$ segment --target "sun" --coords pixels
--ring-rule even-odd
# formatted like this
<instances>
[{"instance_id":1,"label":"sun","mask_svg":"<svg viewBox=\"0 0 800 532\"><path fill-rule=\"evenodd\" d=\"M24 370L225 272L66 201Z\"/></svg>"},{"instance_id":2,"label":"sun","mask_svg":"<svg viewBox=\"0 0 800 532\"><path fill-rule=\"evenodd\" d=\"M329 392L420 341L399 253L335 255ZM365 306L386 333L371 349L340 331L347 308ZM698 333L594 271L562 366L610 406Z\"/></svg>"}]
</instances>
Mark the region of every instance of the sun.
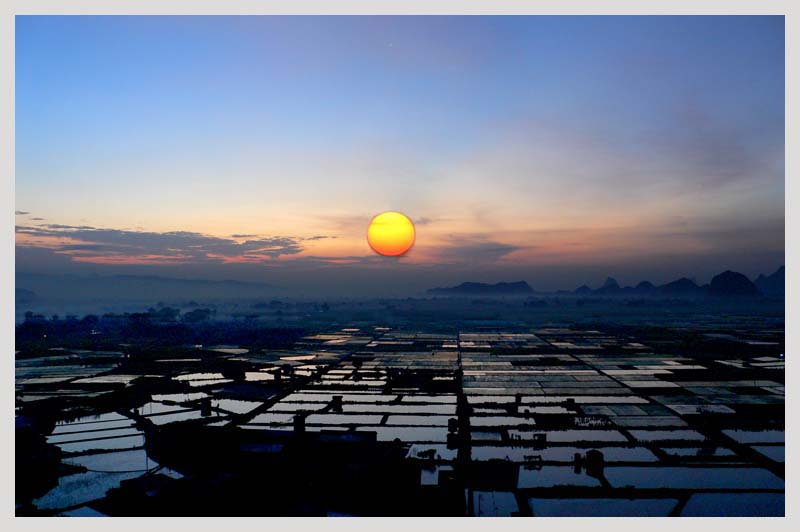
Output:
<instances>
[{"instance_id":1,"label":"sun","mask_svg":"<svg viewBox=\"0 0 800 532\"><path fill-rule=\"evenodd\" d=\"M371 221L367 233L367 240L371 248L377 253L384 256L400 256L407 252L413 245L415 240L415 229L411 220L403 214L398 212L389 211L376 215Z\"/></svg>"}]
</instances>

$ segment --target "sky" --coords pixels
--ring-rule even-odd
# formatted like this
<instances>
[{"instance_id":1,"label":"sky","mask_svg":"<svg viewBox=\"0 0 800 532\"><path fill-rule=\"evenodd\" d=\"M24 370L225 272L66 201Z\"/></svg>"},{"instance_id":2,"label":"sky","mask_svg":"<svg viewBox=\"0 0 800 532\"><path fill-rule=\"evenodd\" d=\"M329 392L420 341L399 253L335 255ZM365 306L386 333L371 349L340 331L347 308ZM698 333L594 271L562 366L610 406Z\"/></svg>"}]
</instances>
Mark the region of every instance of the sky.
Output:
<instances>
[{"instance_id":1,"label":"sky","mask_svg":"<svg viewBox=\"0 0 800 532\"><path fill-rule=\"evenodd\" d=\"M753 276L774 271L784 262L784 17L744 16L666 17L662 16L356 17L340 16L148 17L18 16L16 20L15 111L16 272L88 274L134 274L263 282L306 294L390 295L468 281L498 282L525 279L537 290L572 289L581 284L598 285L609 275L626 284L669 281L684 276L705 282L727 268ZM370 218L388 209L405 213L416 225L416 245L401 258L377 256L365 240Z\"/></svg>"}]
</instances>

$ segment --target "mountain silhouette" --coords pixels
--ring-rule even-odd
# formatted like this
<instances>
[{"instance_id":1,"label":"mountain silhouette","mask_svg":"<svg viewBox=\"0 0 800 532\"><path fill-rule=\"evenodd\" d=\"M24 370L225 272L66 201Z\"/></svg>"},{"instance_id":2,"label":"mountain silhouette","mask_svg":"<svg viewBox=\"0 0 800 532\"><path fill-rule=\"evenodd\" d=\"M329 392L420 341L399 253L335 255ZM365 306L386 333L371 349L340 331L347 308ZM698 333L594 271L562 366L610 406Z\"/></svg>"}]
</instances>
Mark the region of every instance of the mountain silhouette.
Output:
<instances>
[{"instance_id":1,"label":"mountain silhouette","mask_svg":"<svg viewBox=\"0 0 800 532\"><path fill-rule=\"evenodd\" d=\"M785 267L782 266L772 274L768 276L761 274L757 277L754 283L763 295L774 297L784 297L785 293Z\"/></svg>"},{"instance_id":2,"label":"mountain silhouette","mask_svg":"<svg viewBox=\"0 0 800 532\"><path fill-rule=\"evenodd\" d=\"M612 295L620 292L621 288L617 280L609 276L604 283L602 287L594 292L600 295Z\"/></svg>"},{"instance_id":3,"label":"mountain silhouette","mask_svg":"<svg viewBox=\"0 0 800 532\"><path fill-rule=\"evenodd\" d=\"M757 297L761 294L757 286L744 275L740 273L729 270L715 276L711 281L709 288L709 295L717 297Z\"/></svg>"},{"instance_id":4,"label":"mountain silhouette","mask_svg":"<svg viewBox=\"0 0 800 532\"><path fill-rule=\"evenodd\" d=\"M642 281L633 289L640 293L649 293L655 290L656 287L651 282L647 281Z\"/></svg>"},{"instance_id":5,"label":"mountain silhouette","mask_svg":"<svg viewBox=\"0 0 800 532\"><path fill-rule=\"evenodd\" d=\"M660 294L674 296L695 296L702 295L703 290L692 280L685 277L660 286L657 289Z\"/></svg>"},{"instance_id":6,"label":"mountain silhouette","mask_svg":"<svg viewBox=\"0 0 800 532\"><path fill-rule=\"evenodd\" d=\"M495 284L491 284L472 282L465 282L453 287L441 287L428 289L427 293L435 295L528 295L535 292L525 281L518 281L516 282L502 282Z\"/></svg>"},{"instance_id":7,"label":"mountain silhouette","mask_svg":"<svg viewBox=\"0 0 800 532\"><path fill-rule=\"evenodd\" d=\"M783 297L785 280L785 269L782 267L769 276L761 275L753 283L744 274L728 270L713 277L709 284L700 286L693 280L685 277L657 286L649 281L641 281L635 286L622 287L614 277L608 277L600 288L594 289L584 284L571 292L561 290L551 294L560 295L568 295L572 294L583 297L617 297L694 299L710 297L719 298L750 298L765 295L776 297ZM536 293L524 280L515 282L491 284L472 282L465 282L453 287L432 288L427 290L428 295L528 295Z\"/></svg>"},{"instance_id":8,"label":"mountain silhouette","mask_svg":"<svg viewBox=\"0 0 800 532\"><path fill-rule=\"evenodd\" d=\"M580 295L588 295L592 293L593 291L590 287L586 285L582 285L575 290L574 293Z\"/></svg>"},{"instance_id":9,"label":"mountain silhouette","mask_svg":"<svg viewBox=\"0 0 800 532\"><path fill-rule=\"evenodd\" d=\"M710 284L701 286L691 279L685 277L657 286L648 281L642 281L634 287L629 286L623 287L612 277L608 277L600 288L594 289L584 285L575 290L574 294L584 296L613 297L681 298L727 297L738 298L756 297L762 294L777 296L783 296L784 276L784 268L782 267L770 276L761 275L754 284L743 274L731 271L726 271L714 277ZM759 290L757 283L764 287Z\"/></svg>"},{"instance_id":10,"label":"mountain silhouette","mask_svg":"<svg viewBox=\"0 0 800 532\"><path fill-rule=\"evenodd\" d=\"M619 288L619 284L617 280L611 277L608 277L604 283L602 287L603 288Z\"/></svg>"}]
</instances>

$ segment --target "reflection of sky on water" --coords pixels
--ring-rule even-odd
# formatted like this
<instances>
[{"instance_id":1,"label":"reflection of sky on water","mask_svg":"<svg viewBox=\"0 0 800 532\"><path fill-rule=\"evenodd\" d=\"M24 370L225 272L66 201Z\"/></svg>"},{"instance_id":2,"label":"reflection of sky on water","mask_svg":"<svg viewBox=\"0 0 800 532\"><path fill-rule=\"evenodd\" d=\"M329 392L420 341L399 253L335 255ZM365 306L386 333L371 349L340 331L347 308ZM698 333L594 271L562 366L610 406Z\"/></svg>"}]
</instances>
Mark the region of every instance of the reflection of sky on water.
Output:
<instances>
[{"instance_id":1,"label":"reflection of sky on water","mask_svg":"<svg viewBox=\"0 0 800 532\"><path fill-rule=\"evenodd\" d=\"M631 516L644 517L652 517L667 516L677 503L677 499L627 499L605 498L581 498L559 499L533 498L527 500L535 517L562 517L566 516L579 517L612 517L616 516L623 517Z\"/></svg>"}]
</instances>

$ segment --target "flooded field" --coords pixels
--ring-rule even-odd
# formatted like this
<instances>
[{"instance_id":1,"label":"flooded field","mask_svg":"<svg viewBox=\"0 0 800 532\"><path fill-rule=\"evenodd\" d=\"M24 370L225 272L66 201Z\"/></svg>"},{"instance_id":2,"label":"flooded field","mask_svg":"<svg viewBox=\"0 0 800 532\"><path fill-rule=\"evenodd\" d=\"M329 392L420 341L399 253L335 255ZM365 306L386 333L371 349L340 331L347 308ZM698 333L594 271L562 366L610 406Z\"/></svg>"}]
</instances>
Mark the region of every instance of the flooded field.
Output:
<instances>
[{"instance_id":1,"label":"flooded field","mask_svg":"<svg viewBox=\"0 0 800 532\"><path fill-rule=\"evenodd\" d=\"M348 326L304 336L290 350L271 352L226 345L135 363L124 353L65 352L17 361L17 435L30 441L31 464L16 474L28 475L16 508L20 515L177 515L193 511L192 494L209 492L202 501L209 515L237 515L253 500L248 490L269 495L264 515L380 515L395 512L390 494L405 493L415 506L402 511L410 515L533 516L633 516L784 515L784 377L782 353L771 356L744 347L736 358L674 352L658 336L560 327L443 333L376 326ZM357 495L337 496L337 486ZM263 486L264 475L279 480Z\"/></svg>"}]
</instances>

